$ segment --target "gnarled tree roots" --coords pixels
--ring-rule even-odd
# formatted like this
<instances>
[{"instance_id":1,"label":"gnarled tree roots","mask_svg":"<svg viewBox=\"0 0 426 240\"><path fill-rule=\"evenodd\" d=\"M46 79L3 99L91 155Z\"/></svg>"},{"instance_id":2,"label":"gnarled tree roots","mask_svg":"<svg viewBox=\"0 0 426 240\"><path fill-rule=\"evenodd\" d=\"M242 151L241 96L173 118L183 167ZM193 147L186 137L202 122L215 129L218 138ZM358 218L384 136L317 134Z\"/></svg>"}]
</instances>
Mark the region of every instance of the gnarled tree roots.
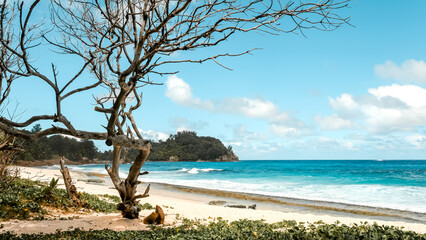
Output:
<instances>
[{"instance_id":1,"label":"gnarled tree roots","mask_svg":"<svg viewBox=\"0 0 426 240\"><path fill-rule=\"evenodd\" d=\"M124 218L134 219L139 217L139 213L141 210L142 209L138 206L137 202L133 202L127 201L128 202L123 202L118 204L117 206L117 210L121 211Z\"/></svg>"}]
</instances>

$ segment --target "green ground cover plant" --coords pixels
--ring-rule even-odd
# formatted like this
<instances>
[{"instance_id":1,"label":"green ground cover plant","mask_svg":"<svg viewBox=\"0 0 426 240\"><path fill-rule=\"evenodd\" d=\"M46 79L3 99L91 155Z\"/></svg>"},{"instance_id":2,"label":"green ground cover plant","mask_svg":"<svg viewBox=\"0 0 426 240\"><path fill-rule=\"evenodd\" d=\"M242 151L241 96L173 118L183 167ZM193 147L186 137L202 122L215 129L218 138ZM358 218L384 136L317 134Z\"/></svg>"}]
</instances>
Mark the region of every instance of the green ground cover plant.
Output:
<instances>
[{"instance_id":1,"label":"green ground cover plant","mask_svg":"<svg viewBox=\"0 0 426 240\"><path fill-rule=\"evenodd\" d=\"M116 212L116 202L118 197L109 196L107 199L86 193L81 193L80 198L82 205L81 207L72 206L68 198L66 190L57 188L58 179L52 179L49 185L44 183L24 179L16 178L8 184L0 186L0 219L29 219L40 220L44 219L47 213L45 208L49 207L58 208L64 210L68 210L71 212L77 210L92 210L105 213Z\"/></svg>"},{"instance_id":2,"label":"green ground cover plant","mask_svg":"<svg viewBox=\"0 0 426 240\"><path fill-rule=\"evenodd\" d=\"M255 221L251 220L242 220L230 222L220 219L207 225L200 221L184 219L182 225L177 227L154 227L150 230L140 231L128 231L96 230L83 231L79 229L68 231L58 231L52 234L24 234L19 236L11 232L5 232L0 235L0 239L103 239L189 239L245 239L304 239L308 240L315 239L377 239L415 239L426 239L426 235L418 234L411 231L405 231L397 227L363 223L357 225L349 226L337 223L333 224L325 224L321 222L313 224L299 224L294 221L284 221L272 224L266 223L260 220Z\"/></svg>"}]
</instances>

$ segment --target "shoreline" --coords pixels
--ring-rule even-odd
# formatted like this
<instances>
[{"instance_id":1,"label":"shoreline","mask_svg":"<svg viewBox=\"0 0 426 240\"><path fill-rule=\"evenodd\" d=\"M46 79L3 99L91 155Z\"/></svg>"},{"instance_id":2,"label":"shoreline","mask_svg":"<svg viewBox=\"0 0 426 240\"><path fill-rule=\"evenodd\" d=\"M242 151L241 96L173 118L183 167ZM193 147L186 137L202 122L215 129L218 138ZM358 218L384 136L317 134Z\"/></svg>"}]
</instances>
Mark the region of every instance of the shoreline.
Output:
<instances>
[{"instance_id":1,"label":"shoreline","mask_svg":"<svg viewBox=\"0 0 426 240\"><path fill-rule=\"evenodd\" d=\"M181 185L177 185L165 183L147 182L148 183L166 187L179 191L190 193L195 193L238 200L252 201L254 202L288 206L288 207L301 210L302 209L308 209L327 212L330 211L345 214L360 215L389 218L396 218L414 222L425 223L426 225L426 213L387 208L343 203L337 202L313 200L297 198L283 197L251 193L240 192L215 189L201 188Z\"/></svg>"},{"instance_id":2,"label":"shoreline","mask_svg":"<svg viewBox=\"0 0 426 240\"><path fill-rule=\"evenodd\" d=\"M360 215L388 218L405 220L406 221L422 223L426 224L426 213L391 208L370 206L330 201L325 201L299 198L285 197L252 193L205 188L165 183L153 182L146 181L146 183L157 186L161 188L167 188L171 190L189 193L192 194L198 194L237 200L242 200L256 202L260 202L268 204L288 206L297 210L309 209L318 211L322 211L326 213L329 211L345 214ZM110 179L107 174L92 172L74 171L96 177Z\"/></svg>"},{"instance_id":3,"label":"shoreline","mask_svg":"<svg viewBox=\"0 0 426 240\"><path fill-rule=\"evenodd\" d=\"M288 201L293 201L297 204L284 204L267 196L251 195L239 193L179 186L167 184L151 183L150 197L141 199L141 203L148 203L153 206L161 205L166 215L166 224L179 224L178 218L204 219L208 222L220 218L231 221L242 219L257 220L263 219L268 223L273 223L285 220L294 220L298 222L313 223L321 220L328 224L338 222L348 225L358 224L366 221L371 224L375 222L380 225L390 225L402 227L406 230L410 230L420 233L426 233L426 221L408 218L400 215L384 214L386 216L370 216L342 211L336 211L329 209L317 209L316 207L306 206L305 202L297 199L277 199L283 202ZM57 229L65 230L71 226L75 228L79 227L83 229L101 229L108 228L114 230L140 230L149 229L147 225L142 224L142 219L153 211L144 209L140 214L140 218L136 220L123 220L119 213L109 214L98 219L93 214L70 220L28 221L13 220L3 223L5 227L1 231L13 230L18 233L53 232ZM98 173L93 173L70 171L78 191L101 195L106 194L118 196L109 177ZM21 177L48 182L52 177L59 178L59 187L63 187L62 177L59 169L51 169L28 167L18 167L21 171ZM218 200L226 201L228 205L241 204L246 206L256 204L256 210L246 208L242 209L213 205L209 205L209 202ZM138 192L143 192L149 182L145 182L138 187ZM98 179L98 181L88 181L91 179ZM114 225L118 222L122 225Z\"/></svg>"}]
</instances>

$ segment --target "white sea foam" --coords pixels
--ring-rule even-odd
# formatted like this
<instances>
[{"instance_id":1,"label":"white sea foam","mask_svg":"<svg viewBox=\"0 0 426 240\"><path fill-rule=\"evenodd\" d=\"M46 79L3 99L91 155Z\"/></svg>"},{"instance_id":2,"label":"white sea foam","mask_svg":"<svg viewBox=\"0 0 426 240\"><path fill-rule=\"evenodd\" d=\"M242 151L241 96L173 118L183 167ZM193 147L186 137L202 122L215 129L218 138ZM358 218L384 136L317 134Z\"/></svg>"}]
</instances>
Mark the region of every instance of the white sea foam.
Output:
<instances>
[{"instance_id":1,"label":"white sea foam","mask_svg":"<svg viewBox=\"0 0 426 240\"><path fill-rule=\"evenodd\" d=\"M104 167L99 167L99 165L71 165L67 166L71 171L85 172L93 172L98 173L107 174L107 172ZM127 173L126 174L127 176Z\"/></svg>"},{"instance_id":2,"label":"white sea foam","mask_svg":"<svg viewBox=\"0 0 426 240\"><path fill-rule=\"evenodd\" d=\"M43 166L42 168L46 169L50 169L55 170L60 169L60 165L53 165L49 166Z\"/></svg>"},{"instance_id":3,"label":"white sea foam","mask_svg":"<svg viewBox=\"0 0 426 240\"><path fill-rule=\"evenodd\" d=\"M193 168L190 169L184 168L181 169L176 171L181 172L183 172L193 174L197 174L201 172L206 172L219 171L223 171L223 169L204 168L203 169Z\"/></svg>"}]
</instances>

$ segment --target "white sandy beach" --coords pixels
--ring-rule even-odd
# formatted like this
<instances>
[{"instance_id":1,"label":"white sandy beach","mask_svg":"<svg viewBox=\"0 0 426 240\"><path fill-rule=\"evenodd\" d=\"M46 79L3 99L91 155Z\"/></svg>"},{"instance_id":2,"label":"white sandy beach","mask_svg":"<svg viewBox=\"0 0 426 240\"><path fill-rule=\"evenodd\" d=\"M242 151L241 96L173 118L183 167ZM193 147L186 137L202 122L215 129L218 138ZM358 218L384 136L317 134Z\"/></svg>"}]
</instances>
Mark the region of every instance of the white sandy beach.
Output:
<instances>
[{"instance_id":1,"label":"white sandy beach","mask_svg":"<svg viewBox=\"0 0 426 240\"><path fill-rule=\"evenodd\" d=\"M313 223L320 220L326 223L333 223L337 221L348 225L366 221L370 223L376 222L380 225L391 225L404 227L405 230L411 230L420 233L426 233L426 223L415 223L407 221L391 221L383 220L378 217L373 217L361 215L357 216L344 216L340 213L317 211L313 209L310 212L294 210L290 211L281 211L261 209L254 210L250 209L241 209L218 206L208 205L209 200L218 200L213 196L202 196L195 194L181 192L159 188L153 185L150 192L150 197L141 200L142 203L147 202L154 206L161 205L166 215L165 224L176 224L176 216L192 219L205 219L209 221L219 217L231 221L242 219L258 220L263 219L269 223L278 222L284 220L295 220L298 222L306 222ZM107 228L115 230L142 230L148 227L142 223L142 218L148 215L154 210L142 210L140 219L135 220L123 219L120 214L97 214L99 213L81 215L77 218L66 220L26 221L15 220L3 222L4 226L1 230L4 231L12 230L19 233L55 232L56 229L67 230L72 228L95 229L102 229ZM117 191L112 188L112 182L106 177L104 183L89 183L85 182L89 177L86 173L71 172L71 176L79 192L80 191L95 194L103 194L118 195ZM33 180L37 180L49 182L53 177L63 179L59 170L44 169L27 167L20 167L21 178L29 178ZM138 191L143 192L146 186L143 183ZM59 187L64 187L60 179ZM57 218L62 217L70 217L68 216L57 216ZM77 214L73 214L69 216L74 216Z\"/></svg>"}]
</instances>

